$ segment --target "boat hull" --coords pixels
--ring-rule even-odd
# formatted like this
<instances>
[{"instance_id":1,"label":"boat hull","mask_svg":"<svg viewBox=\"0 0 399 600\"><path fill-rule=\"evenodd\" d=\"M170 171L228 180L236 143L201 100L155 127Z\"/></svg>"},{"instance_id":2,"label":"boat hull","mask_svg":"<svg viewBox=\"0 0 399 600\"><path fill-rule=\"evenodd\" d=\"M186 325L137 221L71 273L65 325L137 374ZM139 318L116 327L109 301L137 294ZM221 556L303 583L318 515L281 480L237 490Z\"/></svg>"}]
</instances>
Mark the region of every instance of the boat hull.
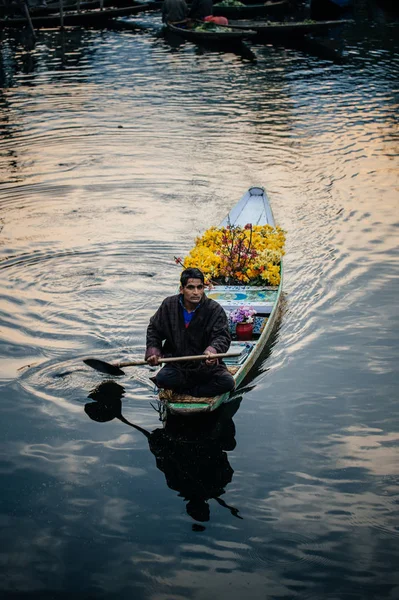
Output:
<instances>
[{"instance_id":1,"label":"boat hull","mask_svg":"<svg viewBox=\"0 0 399 600\"><path fill-rule=\"evenodd\" d=\"M243 39L253 38L256 36L256 32L249 30L241 30L237 28L233 31L218 32L208 31L198 31L175 26L171 24L167 24L167 30L181 37L186 40L198 43L210 42L220 44L240 43Z\"/></svg>"}]
</instances>

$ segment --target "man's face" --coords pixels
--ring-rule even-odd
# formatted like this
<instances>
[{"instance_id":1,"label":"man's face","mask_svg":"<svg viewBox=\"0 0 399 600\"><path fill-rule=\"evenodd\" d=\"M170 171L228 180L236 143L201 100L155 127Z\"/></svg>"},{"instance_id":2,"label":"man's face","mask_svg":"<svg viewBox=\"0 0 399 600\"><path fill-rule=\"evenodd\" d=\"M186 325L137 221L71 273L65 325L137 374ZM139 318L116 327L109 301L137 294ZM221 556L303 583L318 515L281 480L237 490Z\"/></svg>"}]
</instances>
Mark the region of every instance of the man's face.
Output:
<instances>
[{"instance_id":1,"label":"man's face","mask_svg":"<svg viewBox=\"0 0 399 600\"><path fill-rule=\"evenodd\" d=\"M180 291L183 295L183 302L188 305L197 306L201 301L203 297L204 293L204 285L200 279L194 278L189 278L187 283L184 287L180 286Z\"/></svg>"}]
</instances>

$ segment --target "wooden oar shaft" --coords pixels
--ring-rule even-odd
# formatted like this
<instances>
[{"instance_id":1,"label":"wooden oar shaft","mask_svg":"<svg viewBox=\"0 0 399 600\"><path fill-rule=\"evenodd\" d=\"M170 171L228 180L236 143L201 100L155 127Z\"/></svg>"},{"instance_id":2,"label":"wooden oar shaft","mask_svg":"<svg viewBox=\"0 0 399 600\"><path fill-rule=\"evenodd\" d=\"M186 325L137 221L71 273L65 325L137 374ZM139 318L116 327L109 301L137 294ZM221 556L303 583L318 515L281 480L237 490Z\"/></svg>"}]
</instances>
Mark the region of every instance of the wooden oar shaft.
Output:
<instances>
[{"instance_id":1,"label":"wooden oar shaft","mask_svg":"<svg viewBox=\"0 0 399 600\"><path fill-rule=\"evenodd\" d=\"M234 351L226 353L196 355L192 356L187 356L159 358L159 363L179 362L190 361L198 361L203 360L209 358L223 358L231 356L239 356L241 353L241 351ZM135 366L148 364L147 360L142 360L138 361L131 361L116 363L114 366L120 367Z\"/></svg>"},{"instance_id":2,"label":"wooden oar shaft","mask_svg":"<svg viewBox=\"0 0 399 600\"><path fill-rule=\"evenodd\" d=\"M34 39L35 41L36 39L35 32L33 26L29 10L27 2L25 0L24 5L24 9L25 13L28 23L29 28Z\"/></svg>"}]
</instances>

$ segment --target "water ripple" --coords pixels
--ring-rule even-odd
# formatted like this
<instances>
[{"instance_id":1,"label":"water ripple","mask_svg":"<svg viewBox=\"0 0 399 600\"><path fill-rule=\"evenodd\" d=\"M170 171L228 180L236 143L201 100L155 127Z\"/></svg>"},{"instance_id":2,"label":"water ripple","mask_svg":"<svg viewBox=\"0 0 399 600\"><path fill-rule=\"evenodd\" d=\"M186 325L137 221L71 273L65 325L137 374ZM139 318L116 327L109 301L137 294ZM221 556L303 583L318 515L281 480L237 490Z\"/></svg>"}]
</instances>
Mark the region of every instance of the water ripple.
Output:
<instances>
[{"instance_id":1,"label":"water ripple","mask_svg":"<svg viewBox=\"0 0 399 600\"><path fill-rule=\"evenodd\" d=\"M397 26L379 16L378 26L365 17L342 30L331 43L344 42L342 61L279 45L252 45L249 50L223 52L185 43L174 45L159 35L160 15L143 15L148 31L77 30L39 32L34 50L26 50L21 39L2 33L0 76L0 375L2 403L0 468L4 481L0 520L3 526L1 561L7 564L6 594L64 594L100 598L144 596L149 599L229 596L230 600L276 598L327 598L396 597L398 460L397 385L397 130ZM111 415L101 422L89 419L85 407L108 377L87 367L82 360L89 355L108 361L143 357L147 320L164 297L175 292L179 274L172 256L184 256L198 233L219 222L251 184L266 185L277 221L287 232L282 316L261 365L243 389L240 413L200 430L206 441L187 469L187 445L159 422L148 367L130 367L121 379L123 416L166 445L147 444L147 436ZM191 472L209 484L209 520L194 519L187 510Z\"/></svg>"}]
</instances>

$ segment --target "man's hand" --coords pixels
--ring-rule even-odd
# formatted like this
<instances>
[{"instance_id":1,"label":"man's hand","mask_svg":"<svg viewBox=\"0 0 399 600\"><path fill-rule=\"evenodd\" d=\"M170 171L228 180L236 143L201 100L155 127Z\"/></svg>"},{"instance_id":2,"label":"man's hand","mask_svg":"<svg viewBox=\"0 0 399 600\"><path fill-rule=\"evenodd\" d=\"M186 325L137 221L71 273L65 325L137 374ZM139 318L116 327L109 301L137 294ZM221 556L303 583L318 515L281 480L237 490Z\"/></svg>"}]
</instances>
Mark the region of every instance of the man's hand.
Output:
<instances>
[{"instance_id":1,"label":"man's hand","mask_svg":"<svg viewBox=\"0 0 399 600\"><path fill-rule=\"evenodd\" d=\"M208 366L212 366L218 363L218 359L216 358L212 358L212 354L216 354L217 352L213 347L209 346L205 349L204 353L208 358L205 359L205 364Z\"/></svg>"},{"instance_id":2,"label":"man's hand","mask_svg":"<svg viewBox=\"0 0 399 600\"><path fill-rule=\"evenodd\" d=\"M156 366L159 365L159 358L161 358L157 355L152 355L146 358L147 362L147 363L152 366Z\"/></svg>"}]
</instances>

